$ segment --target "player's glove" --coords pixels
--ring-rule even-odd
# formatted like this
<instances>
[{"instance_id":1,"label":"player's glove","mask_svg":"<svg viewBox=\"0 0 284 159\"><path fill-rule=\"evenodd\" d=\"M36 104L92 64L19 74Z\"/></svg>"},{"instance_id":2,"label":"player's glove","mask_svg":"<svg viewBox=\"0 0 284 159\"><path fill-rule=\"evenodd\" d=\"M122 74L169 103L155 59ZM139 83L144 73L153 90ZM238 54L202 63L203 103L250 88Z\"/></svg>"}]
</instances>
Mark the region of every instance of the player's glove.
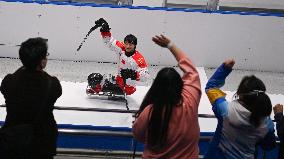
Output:
<instances>
[{"instance_id":1,"label":"player's glove","mask_svg":"<svg viewBox=\"0 0 284 159\"><path fill-rule=\"evenodd\" d=\"M129 69L122 69L120 73L122 78L124 79L128 79L129 78L133 80L136 80L137 76L137 72L135 70Z\"/></svg>"},{"instance_id":2,"label":"player's glove","mask_svg":"<svg viewBox=\"0 0 284 159\"><path fill-rule=\"evenodd\" d=\"M109 26L107 22L105 23L103 23L101 28L100 31L101 32L109 32L111 28L109 28Z\"/></svg>"},{"instance_id":3,"label":"player's glove","mask_svg":"<svg viewBox=\"0 0 284 159\"><path fill-rule=\"evenodd\" d=\"M100 19L95 21L95 24L99 27L101 27L104 23L108 23L102 18L100 18Z\"/></svg>"},{"instance_id":4,"label":"player's glove","mask_svg":"<svg viewBox=\"0 0 284 159\"><path fill-rule=\"evenodd\" d=\"M133 80L136 80L137 76L137 72L134 70L130 70L131 77L129 77Z\"/></svg>"}]
</instances>

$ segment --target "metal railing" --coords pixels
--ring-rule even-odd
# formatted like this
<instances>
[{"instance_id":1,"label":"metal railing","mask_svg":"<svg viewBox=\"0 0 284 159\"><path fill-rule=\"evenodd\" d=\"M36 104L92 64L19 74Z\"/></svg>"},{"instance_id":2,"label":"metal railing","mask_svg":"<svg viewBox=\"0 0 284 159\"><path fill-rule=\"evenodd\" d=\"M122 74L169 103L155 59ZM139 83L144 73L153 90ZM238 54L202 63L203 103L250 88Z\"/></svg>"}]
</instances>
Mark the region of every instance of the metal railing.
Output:
<instances>
[{"instance_id":1,"label":"metal railing","mask_svg":"<svg viewBox=\"0 0 284 159\"><path fill-rule=\"evenodd\" d=\"M136 110L117 109L110 109L98 108L94 108L78 107L73 107L59 106L55 106L54 109L57 110L64 110L81 111L88 111L101 112L118 113L129 113L134 114L138 111ZM215 115L207 114L198 114L198 117L203 118L216 118ZM6 107L5 104L1 104L3 105L0 105L0 107Z\"/></svg>"},{"instance_id":2,"label":"metal railing","mask_svg":"<svg viewBox=\"0 0 284 159\"><path fill-rule=\"evenodd\" d=\"M111 158L109 157L116 158L133 158L133 152L131 151L116 151L102 150L84 149L77 149L61 148L57 148L57 157L55 158L60 158L62 155L62 158L66 159L66 156L70 156L78 158L95 158ZM142 154L142 152L136 152L135 157L136 158L141 158Z\"/></svg>"},{"instance_id":3,"label":"metal railing","mask_svg":"<svg viewBox=\"0 0 284 159\"><path fill-rule=\"evenodd\" d=\"M136 141L133 140L132 144L133 150L131 151L127 151L101 150L79 149L67 149L61 148L57 149L57 153L60 155L71 155L92 156L114 156L123 157L121 156L134 158L136 157L140 158L142 154L142 152L136 152ZM116 131L100 130L78 129L74 129L60 128L59 131L60 134L75 136L101 136L122 137L126 137L134 139L133 136L132 132L122 131ZM60 110L85 111L103 112L118 113L129 113L133 114L137 112L137 110L114 109L95 108L73 107L55 106L55 108L53 109ZM203 135L201 135L199 141L205 142L209 142L212 138L212 136L208 135L209 136ZM198 114L198 117L205 118L217 118L213 115L209 114ZM3 103L0 107L7 107ZM199 154L199 158L203 158L203 156ZM279 141L276 142L279 144Z\"/></svg>"},{"instance_id":4,"label":"metal railing","mask_svg":"<svg viewBox=\"0 0 284 159\"><path fill-rule=\"evenodd\" d=\"M126 157L130 157L134 158L136 157L141 158L142 154L142 152L138 151L136 152L137 141L133 140L132 144L132 150L128 151L105 150L101 150L79 149L57 149L57 153L61 155L72 155L91 156L107 156ZM76 136L82 136L80 135L87 136L101 136L108 137L106 136L117 137L126 137L134 139L133 138L133 136L132 132L118 131L95 130L85 130L79 129L81 130L75 129L59 129L59 133L62 134ZM207 142L211 141L212 136L200 136L200 141ZM199 155L199 158L203 158L203 155Z\"/></svg>"},{"instance_id":5,"label":"metal railing","mask_svg":"<svg viewBox=\"0 0 284 159\"><path fill-rule=\"evenodd\" d=\"M59 133L62 134L78 136L84 135L85 136L104 136L121 137L128 137L132 138L133 136L132 132L120 131L114 131L100 130L96 130L80 129L71 129L61 128L60 130L59 128ZM208 136L202 135L204 136L200 136L200 141L211 141L209 140L213 137L212 136Z\"/></svg>"},{"instance_id":6,"label":"metal railing","mask_svg":"<svg viewBox=\"0 0 284 159\"><path fill-rule=\"evenodd\" d=\"M140 158L142 154L142 152L136 152L136 141L134 141L132 147L133 145L133 150L131 151L120 151L106 150L74 149L58 148L56 152L60 155L93 156L114 156L123 157L121 156L128 157L136 157ZM77 129L59 128L59 133L64 135L79 136L103 136L108 137L106 136L117 137L123 137L132 138L133 140L133 136L132 132L122 131L117 131L97 130L81 129ZM93 108L77 107L55 106L54 109L57 110L65 110L70 111L68 110L77 111L88 111L99 112L120 113L127 113L134 114L138 111L137 110L115 109ZM198 116L202 118L215 118L215 116L214 115L206 114L199 114ZM210 136L201 136L199 141L209 141L212 137ZM0 107L7 107L3 103ZM203 158L202 154L201 156L200 154L199 158Z\"/></svg>"}]
</instances>

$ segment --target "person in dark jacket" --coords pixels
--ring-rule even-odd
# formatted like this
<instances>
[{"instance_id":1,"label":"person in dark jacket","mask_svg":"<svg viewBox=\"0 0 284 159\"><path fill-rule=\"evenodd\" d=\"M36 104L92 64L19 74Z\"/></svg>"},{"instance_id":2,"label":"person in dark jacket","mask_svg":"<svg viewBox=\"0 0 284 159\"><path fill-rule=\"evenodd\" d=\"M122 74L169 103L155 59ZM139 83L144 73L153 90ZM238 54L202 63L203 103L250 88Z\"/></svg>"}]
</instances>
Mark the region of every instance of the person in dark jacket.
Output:
<instances>
[{"instance_id":1,"label":"person in dark jacket","mask_svg":"<svg viewBox=\"0 0 284 159\"><path fill-rule=\"evenodd\" d=\"M31 38L22 43L19 52L19 57L23 65L23 66L11 74L6 75L2 81L0 89L5 99L7 115L2 130L16 125L25 124L34 124L35 132L35 136L32 142L32 152L30 152L26 158L31 159L52 159L56 154L56 145L58 133L57 125L53 113L54 105L56 101L62 94L62 88L59 81L56 77L51 76L42 69L46 68L48 52L47 39L39 38ZM11 159L16 159L23 158L20 156L15 156L15 153L5 152L6 158ZM41 110L43 110L40 115L40 121L37 116ZM49 93L45 95L48 89L49 87ZM33 121L38 120L37 123ZM47 101L44 103L41 101Z\"/></svg>"},{"instance_id":2,"label":"person in dark jacket","mask_svg":"<svg viewBox=\"0 0 284 159\"><path fill-rule=\"evenodd\" d=\"M276 104L273 108L274 114L275 114L274 118L276 122L276 126L278 138L280 139L280 143L278 159L283 159L284 157L284 122L283 109L283 105L279 104Z\"/></svg>"}]
</instances>

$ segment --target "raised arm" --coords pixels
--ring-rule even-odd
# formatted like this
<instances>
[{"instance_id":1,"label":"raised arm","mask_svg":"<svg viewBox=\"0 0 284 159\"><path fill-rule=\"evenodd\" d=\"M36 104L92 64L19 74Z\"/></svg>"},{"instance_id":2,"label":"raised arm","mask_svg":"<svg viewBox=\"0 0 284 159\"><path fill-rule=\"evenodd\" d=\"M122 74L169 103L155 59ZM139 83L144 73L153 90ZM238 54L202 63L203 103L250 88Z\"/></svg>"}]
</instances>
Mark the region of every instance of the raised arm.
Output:
<instances>
[{"instance_id":1,"label":"raised arm","mask_svg":"<svg viewBox=\"0 0 284 159\"><path fill-rule=\"evenodd\" d=\"M218 118L227 114L227 102L225 98L226 94L221 90L220 89L225 83L225 81L226 77L230 74L235 63L236 62L232 59L228 59L230 60L226 60L216 71L209 80L206 85L205 91L213 107L214 108L212 108L217 118Z\"/></svg>"},{"instance_id":2,"label":"raised arm","mask_svg":"<svg viewBox=\"0 0 284 159\"><path fill-rule=\"evenodd\" d=\"M279 104L278 104L274 106L273 109L275 115L274 118L276 122L276 124L277 134L281 142L283 142L284 140L284 122L283 109L283 105Z\"/></svg>"},{"instance_id":3,"label":"raised arm","mask_svg":"<svg viewBox=\"0 0 284 159\"><path fill-rule=\"evenodd\" d=\"M176 59L178 63L180 68L184 73L182 77L182 78L184 82L183 91L183 95L190 101L194 101L195 103L194 104L190 104L190 106L194 106L198 107L199 102L201 97L201 88L200 79L197 71L195 67L192 62L183 51L179 48L169 39L163 35L159 35L161 36L154 36L152 40L158 45L162 47L167 47L171 52Z\"/></svg>"},{"instance_id":4,"label":"raised arm","mask_svg":"<svg viewBox=\"0 0 284 159\"><path fill-rule=\"evenodd\" d=\"M124 49L124 43L121 42L113 38L111 34L110 29L111 29L106 21L102 18L101 18L95 22L97 23L95 24L100 23L101 23L101 28L100 30L103 41L106 45L108 47L113 51L114 51L118 54L122 54L121 53Z\"/></svg>"}]
</instances>

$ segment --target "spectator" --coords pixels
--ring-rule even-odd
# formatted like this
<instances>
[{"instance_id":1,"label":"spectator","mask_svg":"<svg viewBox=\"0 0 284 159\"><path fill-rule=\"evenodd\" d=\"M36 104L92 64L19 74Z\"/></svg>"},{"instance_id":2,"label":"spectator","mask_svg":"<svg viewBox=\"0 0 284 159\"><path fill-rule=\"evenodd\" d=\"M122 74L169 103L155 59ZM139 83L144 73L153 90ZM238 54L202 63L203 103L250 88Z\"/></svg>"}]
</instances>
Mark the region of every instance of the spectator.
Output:
<instances>
[{"instance_id":1,"label":"spectator","mask_svg":"<svg viewBox=\"0 0 284 159\"><path fill-rule=\"evenodd\" d=\"M53 114L54 104L61 95L62 93L62 89L59 80L55 77L51 76L43 70L47 63L48 50L47 39L39 38L31 38L22 43L19 52L19 57L23 65L12 74L5 76L1 84L0 90L4 96L6 104L6 109L7 113L3 129L9 128L21 124L33 124L38 114L42 109L40 122L36 126L34 123L34 138L32 142L32 152L28 153L26 158L31 159L52 159L56 154L56 144L58 133L57 125ZM16 152L5 152L7 159L16 159L25 158L22 156L16 156ZM46 103L42 104L42 100L47 96ZM49 94L46 96L45 93L48 90L47 85L49 85Z\"/></svg>"},{"instance_id":2,"label":"spectator","mask_svg":"<svg viewBox=\"0 0 284 159\"><path fill-rule=\"evenodd\" d=\"M182 78L174 68L168 67L161 69L158 73L151 87L147 93L136 115L136 119L133 125L133 133L135 138L145 144L143 155L143 158L156 158L179 159L197 159L199 154L199 149L198 147L200 131L198 120L198 106L201 98L200 81L198 73L194 65L184 52L171 42L171 40L161 34L160 36L155 36L152 40L159 46L168 48L176 59L180 68L183 72Z\"/></svg>"},{"instance_id":3,"label":"spectator","mask_svg":"<svg viewBox=\"0 0 284 159\"><path fill-rule=\"evenodd\" d=\"M275 115L274 118L276 122L276 124L277 134L280 140L280 145L278 159L283 159L284 157L284 139L283 141L284 137L284 122L283 109L283 105L279 104L278 104L274 106L273 109Z\"/></svg>"},{"instance_id":4,"label":"spectator","mask_svg":"<svg viewBox=\"0 0 284 159\"><path fill-rule=\"evenodd\" d=\"M251 76L245 76L242 80L237 90L236 95L237 99L231 102L227 102L225 98L226 94L220 89L225 83L225 79L230 73L235 63L236 62L232 59L227 60L220 66L209 80L206 86L206 93L213 107L212 108L214 113L218 120L218 124L214 136L207 153L204 158L207 159L224 159L222 158L231 159L253 159L256 145L258 144L265 149L270 149L275 147L275 139L273 122L270 118L270 116L272 109L271 101L265 92L266 88L263 82L253 75Z\"/></svg>"}]
</instances>

